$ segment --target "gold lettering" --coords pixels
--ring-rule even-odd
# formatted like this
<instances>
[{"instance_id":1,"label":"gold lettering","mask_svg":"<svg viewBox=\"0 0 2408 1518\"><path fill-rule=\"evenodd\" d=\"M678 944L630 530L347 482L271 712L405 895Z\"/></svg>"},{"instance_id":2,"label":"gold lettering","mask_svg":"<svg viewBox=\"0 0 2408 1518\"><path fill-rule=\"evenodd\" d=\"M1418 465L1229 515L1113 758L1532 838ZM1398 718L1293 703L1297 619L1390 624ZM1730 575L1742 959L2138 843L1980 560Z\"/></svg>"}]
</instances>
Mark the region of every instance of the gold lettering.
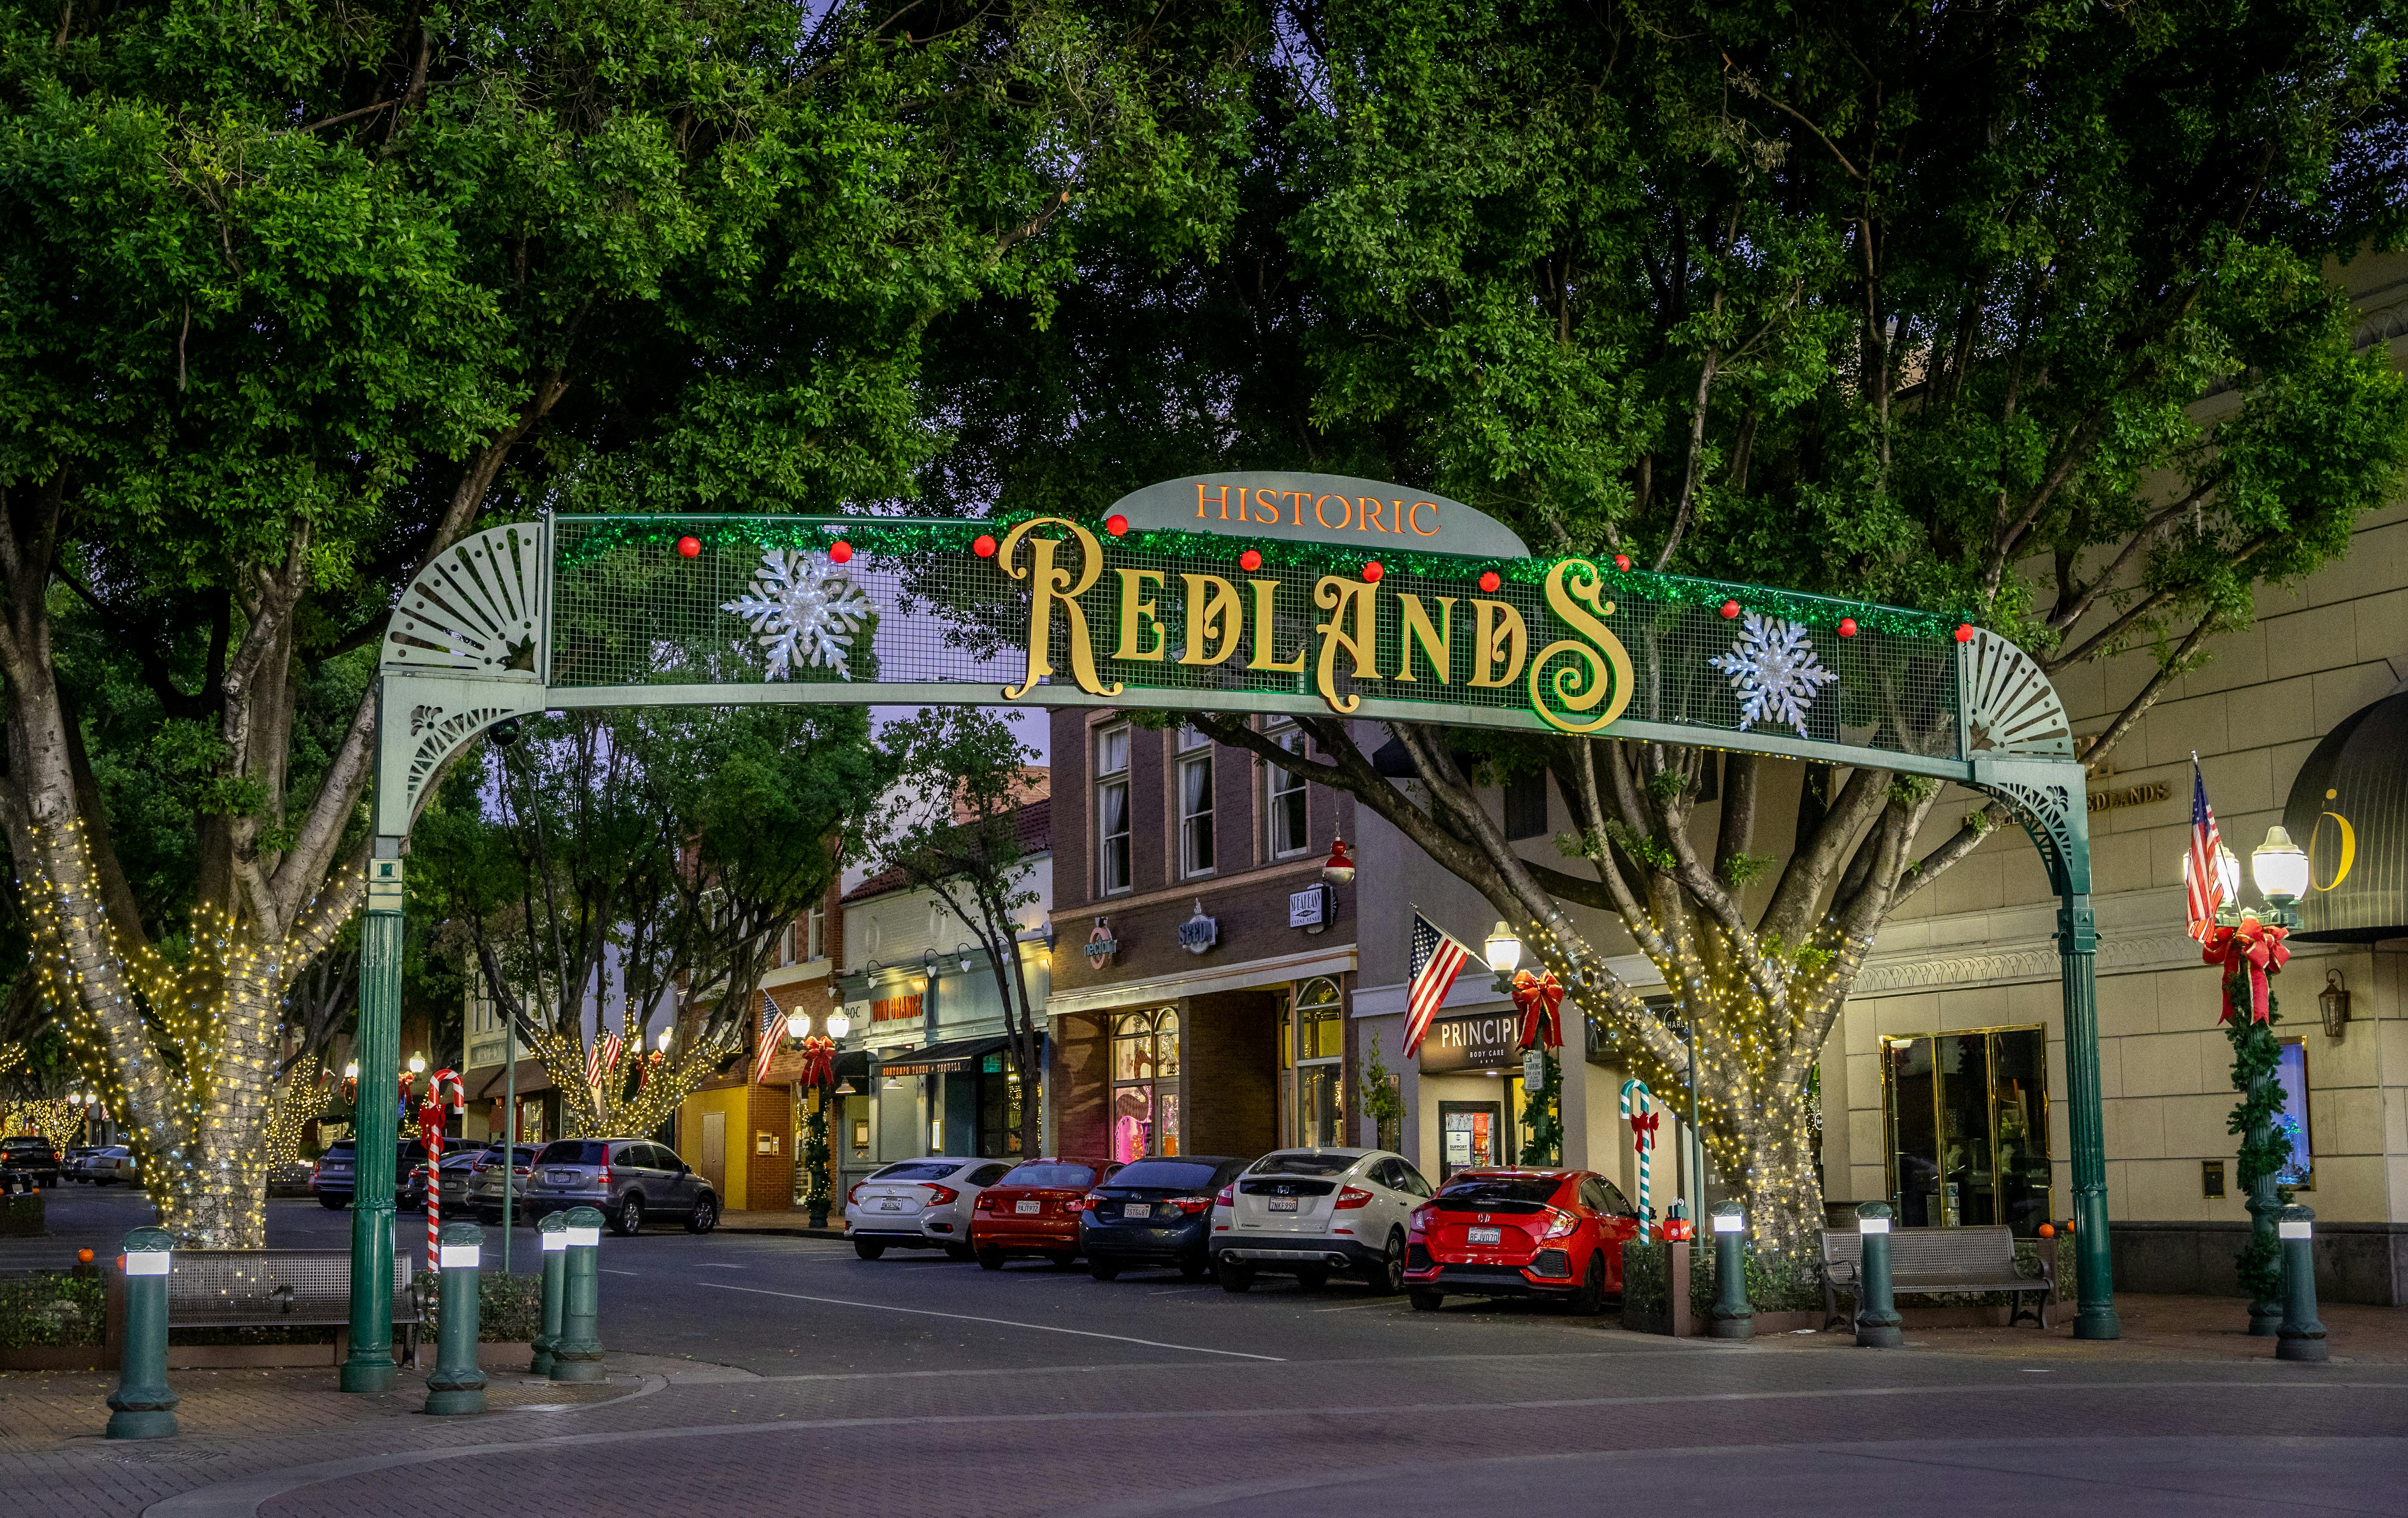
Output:
<instances>
[{"instance_id":1,"label":"gold lettering","mask_svg":"<svg viewBox=\"0 0 2408 1518\"><path fill-rule=\"evenodd\" d=\"M1285 498L1290 498L1294 502L1292 525L1301 527L1301 510L1303 505L1310 495L1309 492L1289 492L1284 494Z\"/></svg>"},{"instance_id":2,"label":"gold lettering","mask_svg":"<svg viewBox=\"0 0 2408 1518\"><path fill-rule=\"evenodd\" d=\"M2311 883L2313 889L2320 893L2336 890L2345 880L2353 868L2355 853L2355 830L2345 817L2336 811L2322 811L2313 828L2308 849L2312 867ZM2337 823L2340 852L2340 857L2331 881L2328 883L2316 883L2314 879L2314 867L2326 817Z\"/></svg>"},{"instance_id":3,"label":"gold lettering","mask_svg":"<svg viewBox=\"0 0 2408 1518\"><path fill-rule=\"evenodd\" d=\"M1385 503L1378 498L1358 498L1357 502L1360 511L1358 530L1387 530L1382 518Z\"/></svg>"},{"instance_id":4,"label":"gold lettering","mask_svg":"<svg viewBox=\"0 0 2408 1518\"><path fill-rule=\"evenodd\" d=\"M1159 622L1155 602L1152 598L1140 599L1148 580L1158 586L1164 580L1164 571L1119 566L1115 571L1120 582L1119 641L1112 657L1138 661L1161 661L1165 656L1167 638ZM1150 651L1142 646L1148 630L1155 636Z\"/></svg>"},{"instance_id":5,"label":"gold lettering","mask_svg":"<svg viewBox=\"0 0 2408 1518\"><path fill-rule=\"evenodd\" d=\"M1400 499L1396 499L1391 502L1393 509L1392 525L1388 530L1393 533L1403 533L1406 529L1406 508L1404 501Z\"/></svg>"},{"instance_id":6,"label":"gold lettering","mask_svg":"<svg viewBox=\"0 0 2408 1518\"><path fill-rule=\"evenodd\" d=\"M1402 665L1396 678L1400 681L1414 681L1411 667L1414 646L1418 644L1440 684L1451 683L1451 632L1453 596L1436 597L1441 609L1439 622L1434 627L1419 596L1410 593L1399 594L1403 630Z\"/></svg>"},{"instance_id":7,"label":"gold lettering","mask_svg":"<svg viewBox=\"0 0 2408 1518\"><path fill-rule=\"evenodd\" d=\"M1067 646L1074 678L1088 694L1110 696L1122 694L1121 683L1104 684L1096 671L1090 632L1077 598L1095 585L1102 571L1101 551L1095 537L1083 526L1061 518L1034 518L1012 528L998 549L997 560L1009 578L1030 580L1032 592L1024 682L1002 693L1006 700L1023 700L1043 678L1054 672L1049 659L1054 609L1057 602L1065 618ZM1030 537L1031 560L1025 568L1016 566L1016 550L1023 537L1040 525L1067 528L1082 551L1082 572L1076 577L1054 562L1063 538Z\"/></svg>"},{"instance_id":8,"label":"gold lettering","mask_svg":"<svg viewBox=\"0 0 2408 1518\"><path fill-rule=\"evenodd\" d=\"M1236 652L1241 639L1243 624L1242 606L1236 588L1221 577L1185 573L1184 647L1180 663L1190 666L1212 666L1225 662ZM1217 650L1208 655L1202 651L1209 640Z\"/></svg>"},{"instance_id":9,"label":"gold lettering","mask_svg":"<svg viewBox=\"0 0 2408 1518\"><path fill-rule=\"evenodd\" d=\"M1220 508L1218 520L1227 522L1227 485L1217 486L1217 503ZM1197 520L1203 520L1206 516L1206 485L1199 480L1197 486L1198 500Z\"/></svg>"},{"instance_id":10,"label":"gold lettering","mask_svg":"<svg viewBox=\"0 0 2408 1518\"><path fill-rule=\"evenodd\" d=\"M1409 524L1414 533L1421 536L1437 536L1441 528L1436 525L1426 530L1419 525L1419 512L1425 508L1431 508L1434 514L1438 511L1434 502L1425 501L1414 501L1409 509Z\"/></svg>"},{"instance_id":11,"label":"gold lettering","mask_svg":"<svg viewBox=\"0 0 2408 1518\"><path fill-rule=\"evenodd\" d=\"M1353 519L1354 504L1349 497L1330 494L1318 496L1314 502L1317 522L1326 529L1341 530L1348 526ZM1341 521L1334 525L1327 523L1324 506L1328 499L1339 499L1341 503Z\"/></svg>"},{"instance_id":12,"label":"gold lettering","mask_svg":"<svg viewBox=\"0 0 2408 1518\"><path fill-rule=\"evenodd\" d=\"M1377 585L1326 575L1317 581L1313 594L1316 606L1333 614L1327 622L1317 623L1314 630L1322 639L1315 670L1317 689L1333 709L1342 715L1354 711L1360 703L1360 697L1351 694L1341 698L1335 691L1335 657L1341 645L1347 652L1354 679L1382 679L1377 664Z\"/></svg>"},{"instance_id":13,"label":"gold lettering","mask_svg":"<svg viewBox=\"0 0 2408 1518\"><path fill-rule=\"evenodd\" d=\"M1305 650L1300 647L1292 661L1281 663L1275 660L1275 594L1282 582L1274 579L1252 579L1247 581L1253 593L1254 634L1254 652L1248 667L1253 670L1281 672L1302 672L1306 656Z\"/></svg>"},{"instance_id":14,"label":"gold lettering","mask_svg":"<svg viewBox=\"0 0 2408 1518\"><path fill-rule=\"evenodd\" d=\"M1615 720L1629 704L1634 677L1627 651L1600 619L1612 614L1612 603L1602 598L1602 575L1592 562L1569 558L1553 566L1543 587L1550 610L1588 640L1560 639L1542 648L1529 665L1528 686L1535 713L1550 725L1570 733L1591 733ZM1585 723L1573 723L1548 705L1548 692L1570 713L1596 711ZM1546 666L1560 653L1576 661L1547 678ZM1577 572L1578 583L1566 583Z\"/></svg>"},{"instance_id":15,"label":"gold lettering","mask_svg":"<svg viewBox=\"0 0 2408 1518\"><path fill-rule=\"evenodd\" d=\"M1474 671L1468 683L1474 687L1500 687L1512 685L1521 673L1527 652L1526 625L1517 609L1504 601L1475 597L1472 602L1475 612Z\"/></svg>"}]
</instances>

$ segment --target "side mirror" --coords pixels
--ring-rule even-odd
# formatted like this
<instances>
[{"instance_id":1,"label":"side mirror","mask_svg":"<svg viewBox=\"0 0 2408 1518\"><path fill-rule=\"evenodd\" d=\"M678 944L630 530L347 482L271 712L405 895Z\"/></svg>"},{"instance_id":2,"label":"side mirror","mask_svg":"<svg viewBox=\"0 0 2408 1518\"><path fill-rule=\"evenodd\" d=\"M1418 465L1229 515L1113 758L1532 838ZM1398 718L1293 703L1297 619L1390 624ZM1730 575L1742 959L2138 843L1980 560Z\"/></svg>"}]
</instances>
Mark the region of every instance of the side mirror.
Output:
<instances>
[{"instance_id":1,"label":"side mirror","mask_svg":"<svg viewBox=\"0 0 2408 1518\"><path fill-rule=\"evenodd\" d=\"M679 1172L681 1176L692 1174L693 1172L690 1167L681 1162L679 1167Z\"/></svg>"}]
</instances>

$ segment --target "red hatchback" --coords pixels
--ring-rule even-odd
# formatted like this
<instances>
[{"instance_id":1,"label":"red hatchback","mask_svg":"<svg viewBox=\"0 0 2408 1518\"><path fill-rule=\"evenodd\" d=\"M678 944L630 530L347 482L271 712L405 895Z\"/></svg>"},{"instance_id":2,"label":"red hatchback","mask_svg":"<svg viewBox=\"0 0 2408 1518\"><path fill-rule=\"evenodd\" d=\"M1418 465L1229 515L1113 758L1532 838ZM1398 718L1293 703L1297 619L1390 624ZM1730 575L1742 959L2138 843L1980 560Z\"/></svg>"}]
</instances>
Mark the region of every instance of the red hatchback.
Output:
<instances>
[{"instance_id":1,"label":"red hatchback","mask_svg":"<svg viewBox=\"0 0 2408 1518\"><path fill-rule=\"evenodd\" d=\"M1622 1288L1621 1250L1640 1231L1637 1212L1612 1182L1591 1172L1555 1169L1483 1169L1458 1171L1410 1216L1405 1281L1411 1302L1419 1310L1435 1310L1447 1294L1529 1296L1562 1300L1578 1312L1596 1315Z\"/></svg>"},{"instance_id":2,"label":"red hatchback","mask_svg":"<svg viewBox=\"0 0 2408 1518\"><path fill-rule=\"evenodd\" d=\"M1043 1255L1058 1266L1069 1266L1080 1253L1080 1222L1085 1193L1122 1167L1110 1160L1061 1157L1026 1161L1012 1169L976 1197L969 1231L969 1243L982 1267L999 1270L1009 1258L1019 1255Z\"/></svg>"}]
</instances>

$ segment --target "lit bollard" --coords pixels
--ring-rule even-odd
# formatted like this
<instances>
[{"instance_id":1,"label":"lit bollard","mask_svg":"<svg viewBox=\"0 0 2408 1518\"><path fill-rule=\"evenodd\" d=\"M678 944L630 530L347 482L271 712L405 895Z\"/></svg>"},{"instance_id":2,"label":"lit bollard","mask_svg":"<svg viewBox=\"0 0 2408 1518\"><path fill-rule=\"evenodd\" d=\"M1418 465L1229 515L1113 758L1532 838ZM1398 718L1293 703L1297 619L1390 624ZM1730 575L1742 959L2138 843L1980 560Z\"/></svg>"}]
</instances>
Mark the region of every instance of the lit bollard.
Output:
<instances>
[{"instance_id":1,"label":"lit bollard","mask_svg":"<svg viewBox=\"0 0 2408 1518\"><path fill-rule=\"evenodd\" d=\"M598 1304L598 1255L602 1213L589 1206L568 1210L565 1233L566 1241L561 1331L552 1347L553 1365L550 1379L559 1382L595 1382L607 1379L597 1330Z\"/></svg>"},{"instance_id":2,"label":"lit bollard","mask_svg":"<svg viewBox=\"0 0 2408 1518\"><path fill-rule=\"evenodd\" d=\"M565 1212L552 1212L542 1217L538 1225L541 1245L541 1298L539 1328L533 1341L529 1374L550 1377L554 1367L554 1350L562 1331L568 1224Z\"/></svg>"},{"instance_id":3,"label":"lit bollard","mask_svg":"<svg viewBox=\"0 0 2408 1518\"><path fill-rule=\"evenodd\" d=\"M437 1364L427 1382L428 1392L423 1411L436 1416L478 1413L486 1411L486 1379L477 1363L480 1325L480 1252L482 1229L473 1223L456 1222L442 1226L438 1255L440 1297Z\"/></svg>"},{"instance_id":4,"label":"lit bollard","mask_svg":"<svg viewBox=\"0 0 2408 1518\"><path fill-rule=\"evenodd\" d=\"M2277 1232L2283 1254L2284 1318L2277 1331L2277 1359L2318 1364L2329 1360L2326 1328L2318 1320L2313 1266L2313 1210L2303 1205L2294 1205L2283 1208L2277 1215Z\"/></svg>"},{"instance_id":5,"label":"lit bollard","mask_svg":"<svg viewBox=\"0 0 2408 1518\"><path fill-rule=\"evenodd\" d=\"M1891 1210L1885 1203L1870 1202L1857 1207L1860 1239L1860 1260L1857 1283L1858 1308L1856 1340L1858 1347L1902 1347L1902 1320L1894 1305L1889 1253Z\"/></svg>"},{"instance_id":6,"label":"lit bollard","mask_svg":"<svg viewBox=\"0 0 2408 1518\"><path fill-rule=\"evenodd\" d=\"M1710 1337L1724 1339L1744 1339L1752 1337L1754 1313L1745 1289L1743 1251L1744 1204L1736 1200L1726 1200L1712 1209L1712 1222L1714 1234L1718 1293L1711 1313Z\"/></svg>"},{"instance_id":7,"label":"lit bollard","mask_svg":"<svg viewBox=\"0 0 2408 1518\"><path fill-rule=\"evenodd\" d=\"M132 1230L123 1239L124 1296L124 1336L118 1385L107 1400L113 1412L105 1430L108 1439L156 1439L175 1437L179 1432L174 1411L180 1398L166 1383L168 1325L168 1282L172 1263L172 1236L164 1229L148 1227Z\"/></svg>"}]
</instances>

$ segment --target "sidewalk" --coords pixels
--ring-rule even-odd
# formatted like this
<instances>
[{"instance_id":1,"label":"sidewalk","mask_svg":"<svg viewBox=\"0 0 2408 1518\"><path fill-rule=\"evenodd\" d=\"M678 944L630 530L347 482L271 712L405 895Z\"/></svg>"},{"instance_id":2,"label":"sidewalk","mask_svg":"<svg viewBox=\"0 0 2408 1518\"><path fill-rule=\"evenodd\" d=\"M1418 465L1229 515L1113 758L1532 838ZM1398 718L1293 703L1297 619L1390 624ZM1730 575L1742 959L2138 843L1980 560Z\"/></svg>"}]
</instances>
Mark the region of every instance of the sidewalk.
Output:
<instances>
[{"instance_id":1,"label":"sidewalk","mask_svg":"<svg viewBox=\"0 0 2408 1518\"><path fill-rule=\"evenodd\" d=\"M761 1210L722 1212L719 1231L745 1234L842 1240L849 1236L839 1222L823 1229L809 1226L809 1213L804 1209L779 1210Z\"/></svg>"},{"instance_id":2,"label":"sidewalk","mask_svg":"<svg viewBox=\"0 0 2408 1518\"><path fill-rule=\"evenodd\" d=\"M2074 1303L2063 1299L2050 1307L2051 1327L2044 1332L2031 1326L1908 1328L1907 1345L1934 1353L2007 1357L2172 1361L2272 1361L2277 1339L2247 1335L2247 1302L2242 1298L2117 1293L2114 1299L2122 1329L2121 1339L2101 1343L2073 1339ZM2326 1328L2332 1364L2408 1366L2408 1309L2336 1303L2319 1305L2318 1317ZM1813 1347L1854 1348L1853 1335L1843 1328L1833 1332L1784 1336L1765 1341Z\"/></svg>"}]
</instances>

